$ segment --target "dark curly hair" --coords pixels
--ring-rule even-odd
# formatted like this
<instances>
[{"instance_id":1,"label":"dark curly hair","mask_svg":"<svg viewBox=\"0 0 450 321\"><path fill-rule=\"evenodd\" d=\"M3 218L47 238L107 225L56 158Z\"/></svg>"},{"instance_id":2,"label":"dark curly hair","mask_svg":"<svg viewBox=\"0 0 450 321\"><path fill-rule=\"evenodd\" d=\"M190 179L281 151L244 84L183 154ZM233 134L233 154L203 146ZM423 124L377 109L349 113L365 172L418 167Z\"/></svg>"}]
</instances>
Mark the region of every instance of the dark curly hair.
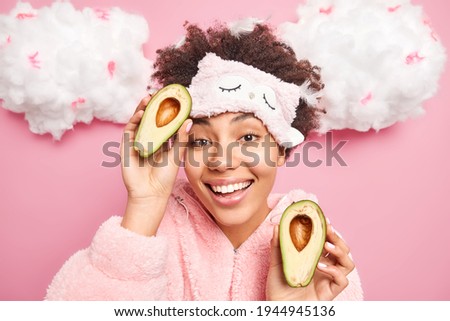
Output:
<instances>
[{"instance_id":1,"label":"dark curly hair","mask_svg":"<svg viewBox=\"0 0 450 321\"><path fill-rule=\"evenodd\" d=\"M180 46L170 46L157 50L157 57L154 65L155 71L151 78L163 86L174 83L178 83L188 87L192 79L198 73L198 62L208 53L213 53L225 60L238 61L254 67L271 74L284 81L300 85L307 81L311 82L309 88L315 92L323 88L320 77L320 69L316 66L312 66L308 60L302 60L298 61L292 48L278 39L268 24L256 24L253 31L237 36L233 35L225 24L217 24L205 31L196 25L185 22L186 32L185 42ZM306 137L310 131L319 127L319 110L307 105L304 100L300 99L296 112L296 117L291 125L299 130ZM285 154L289 155L290 149Z\"/></svg>"}]
</instances>

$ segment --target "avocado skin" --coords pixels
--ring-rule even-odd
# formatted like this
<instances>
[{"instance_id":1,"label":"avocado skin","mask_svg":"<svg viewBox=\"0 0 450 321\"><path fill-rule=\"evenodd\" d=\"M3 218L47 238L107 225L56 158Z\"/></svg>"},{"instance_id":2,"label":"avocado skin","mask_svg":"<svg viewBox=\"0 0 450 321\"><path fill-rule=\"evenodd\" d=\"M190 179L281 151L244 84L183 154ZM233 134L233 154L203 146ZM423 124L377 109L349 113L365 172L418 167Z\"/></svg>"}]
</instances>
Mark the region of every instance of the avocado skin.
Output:
<instances>
[{"instance_id":1,"label":"avocado skin","mask_svg":"<svg viewBox=\"0 0 450 321\"><path fill-rule=\"evenodd\" d=\"M164 87L154 94L147 105L137 131L133 145L135 150L139 152L140 157L147 158L156 152L163 144L168 139L176 133L182 125L185 120L189 117L192 105L192 100L188 91L183 85L177 84L171 84ZM158 113L159 106L153 106L167 98L173 98L180 101L180 110L175 118L166 125L165 125L163 131L158 127L156 117ZM152 149L147 149L150 145Z\"/></svg>"},{"instance_id":2,"label":"avocado skin","mask_svg":"<svg viewBox=\"0 0 450 321\"><path fill-rule=\"evenodd\" d=\"M285 209L280 221L279 237L284 276L288 285L294 288L301 287L306 287L312 280L324 246L326 237L327 230L325 217L322 210L318 204L310 200L302 200L293 203ZM293 243L289 230L290 224L298 214L294 213L306 206L312 207L313 211L312 215L314 238L312 235L306 250L306 248L299 252ZM299 279L299 275L303 276Z\"/></svg>"}]
</instances>

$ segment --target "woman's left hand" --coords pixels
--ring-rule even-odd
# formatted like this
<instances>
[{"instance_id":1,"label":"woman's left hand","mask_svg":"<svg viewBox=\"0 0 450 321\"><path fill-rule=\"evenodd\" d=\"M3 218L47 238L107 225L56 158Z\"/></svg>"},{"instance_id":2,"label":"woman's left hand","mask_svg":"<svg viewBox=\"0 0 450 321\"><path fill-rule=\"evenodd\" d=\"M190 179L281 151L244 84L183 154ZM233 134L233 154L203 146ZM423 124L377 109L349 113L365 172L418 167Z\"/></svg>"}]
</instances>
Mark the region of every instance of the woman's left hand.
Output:
<instances>
[{"instance_id":1,"label":"woman's left hand","mask_svg":"<svg viewBox=\"0 0 450 321\"><path fill-rule=\"evenodd\" d=\"M326 242L315 273L313 279L307 287L293 288L288 285L285 279L283 271L278 232L278 225L274 227L274 233L271 245L271 259L266 288L266 299L286 301L291 300L307 301L320 300L332 300L347 287L348 283L347 275L354 269L354 264L349 254L350 250L345 242L328 222L327 229Z\"/></svg>"}]
</instances>

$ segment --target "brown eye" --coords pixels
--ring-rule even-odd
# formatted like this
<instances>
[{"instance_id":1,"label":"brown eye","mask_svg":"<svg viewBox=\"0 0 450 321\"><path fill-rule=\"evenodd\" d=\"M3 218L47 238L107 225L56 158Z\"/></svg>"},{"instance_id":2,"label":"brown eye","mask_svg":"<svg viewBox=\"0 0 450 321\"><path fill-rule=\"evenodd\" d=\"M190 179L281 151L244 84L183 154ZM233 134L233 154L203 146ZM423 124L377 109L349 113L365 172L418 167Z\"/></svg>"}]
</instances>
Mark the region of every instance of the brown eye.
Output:
<instances>
[{"instance_id":1,"label":"brown eye","mask_svg":"<svg viewBox=\"0 0 450 321\"><path fill-rule=\"evenodd\" d=\"M260 137L254 134L247 134L241 137L241 141L246 142L250 142L255 141Z\"/></svg>"},{"instance_id":2,"label":"brown eye","mask_svg":"<svg viewBox=\"0 0 450 321\"><path fill-rule=\"evenodd\" d=\"M197 139L191 142L191 144L192 147L204 147L212 144L211 143L209 140L205 139Z\"/></svg>"}]
</instances>

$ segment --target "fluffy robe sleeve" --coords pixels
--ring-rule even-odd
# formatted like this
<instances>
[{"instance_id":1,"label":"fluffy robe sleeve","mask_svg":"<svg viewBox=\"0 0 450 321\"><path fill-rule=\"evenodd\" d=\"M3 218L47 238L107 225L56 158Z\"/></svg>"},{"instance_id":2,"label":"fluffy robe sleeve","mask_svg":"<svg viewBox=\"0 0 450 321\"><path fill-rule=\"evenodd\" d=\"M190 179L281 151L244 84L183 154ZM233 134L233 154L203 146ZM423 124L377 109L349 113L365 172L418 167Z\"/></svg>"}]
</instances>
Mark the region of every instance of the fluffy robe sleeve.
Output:
<instances>
[{"instance_id":1,"label":"fluffy robe sleeve","mask_svg":"<svg viewBox=\"0 0 450 321\"><path fill-rule=\"evenodd\" d=\"M167 278L165 274L167 259L167 240L164 236L148 237L139 235L120 226L122 218L115 216L104 222L97 232L89 248L77 252L66 262L54 278L47 291L46 300L165 300L167 295Z\"/></svg>"}]
</instances>

